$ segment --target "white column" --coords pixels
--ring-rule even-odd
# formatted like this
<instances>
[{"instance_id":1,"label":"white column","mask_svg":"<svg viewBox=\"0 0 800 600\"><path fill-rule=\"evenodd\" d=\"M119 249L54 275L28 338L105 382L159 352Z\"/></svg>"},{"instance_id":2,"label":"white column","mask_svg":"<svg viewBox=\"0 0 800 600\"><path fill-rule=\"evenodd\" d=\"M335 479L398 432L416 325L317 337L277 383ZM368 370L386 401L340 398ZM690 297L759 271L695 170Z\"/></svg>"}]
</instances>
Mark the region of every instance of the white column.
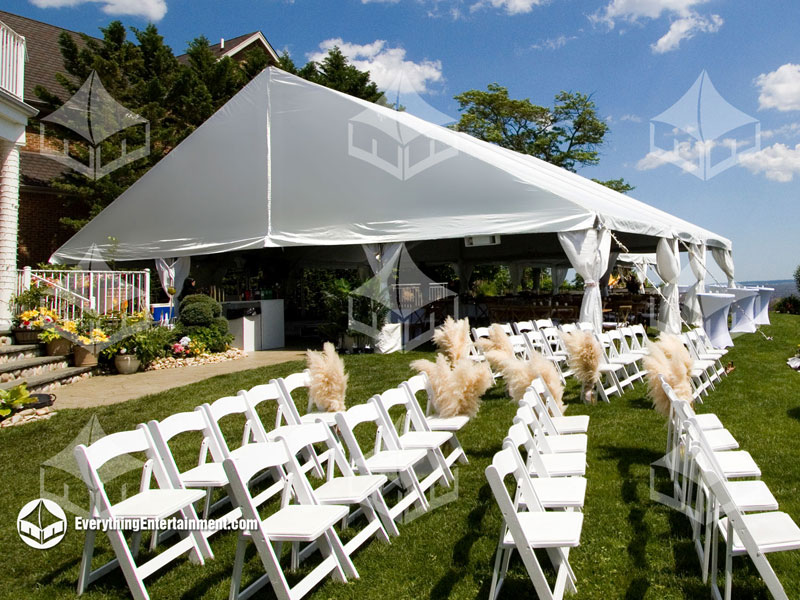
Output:
<instances>
[{"instance_id":1,"label":"white column","mask_svg":"<svg viewBox=\"0 0 800 600\"><path fill-rule=\"evenodd\" d=\"M19 148L15 143L5 140L0 140L0 329L10 329L12 314L10 301L16 292L18 237L19 188Z\"/></svg>"}]
</instances>

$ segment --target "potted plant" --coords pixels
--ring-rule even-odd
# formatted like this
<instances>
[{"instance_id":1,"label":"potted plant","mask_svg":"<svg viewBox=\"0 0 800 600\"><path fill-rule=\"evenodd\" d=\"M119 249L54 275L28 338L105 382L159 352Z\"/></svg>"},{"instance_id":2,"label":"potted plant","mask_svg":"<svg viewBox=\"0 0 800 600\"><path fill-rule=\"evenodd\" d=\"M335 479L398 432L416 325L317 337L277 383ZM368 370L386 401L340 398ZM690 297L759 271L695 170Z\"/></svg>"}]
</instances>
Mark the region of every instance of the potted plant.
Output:
<instances>
[{"instance_id":1,"label":"potted plant","mask_svg":"<svg viewBox=\"0 0 800 600\"><path fill-rule=\"evenodd\" d=\"M55 323L59 316L54 312L44 307L38 307L23 312L14 318L14 325L12 329L17 344L30 344L39 343L39 334L41 333L43 326Z\"/></svg>"},{"instance_id":2,"label":"potted plant","mask_svg":"<svg viewBox=\"0 0 800 600\"><path fill-rule=\"evenodd\" d=\"M38 340L46 345L47 356L62 356L71 354L73 345L72 341L63 335L64 330L61 328L61 324L58 323L54 326L44 328L38 335Z\"/></svg>"},{"instance_id":3,"label":"potted plant","mask_svg":"<svg viewBox=\"0 0 800 600\"><path fill-rule=\"evenodd\" d=\"M109 358L113 358L114 366L119 374L132 374L138 371L141 366L141 362L137 356L139 336L137 333L126 337L122 340L108 347L102 351L103 355Z\"/></svg>"},{"instance_id":4,"label":"potted plant","mask_svg":"<svg viewBox=\"0 0 800 600\"><path fill-rule=\"evenodd\" d=\"M96 366L98 362L98 354L104 344L108 342L108 337L103 330L98 327L86 328L78 327L78 333L77 342L74 347L73 352L75 366L81 367L86 366Z\"/></svg>"}]
</instances>

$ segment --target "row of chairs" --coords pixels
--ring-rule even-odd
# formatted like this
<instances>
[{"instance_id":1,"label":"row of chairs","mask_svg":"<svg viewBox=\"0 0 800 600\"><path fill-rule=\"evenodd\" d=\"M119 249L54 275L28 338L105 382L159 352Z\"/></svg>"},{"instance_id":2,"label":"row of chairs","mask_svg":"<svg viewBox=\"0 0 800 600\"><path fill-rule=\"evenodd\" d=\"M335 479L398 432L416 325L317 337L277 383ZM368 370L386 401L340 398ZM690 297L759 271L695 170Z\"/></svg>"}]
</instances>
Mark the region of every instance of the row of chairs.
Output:
<instances>
[{"instance_id":1,"label":"row of chairs","mask_svg":"<svg viewBox=\"0 0 800 600\"><path fill-rule=\"evenodd\" d=\"M90 519L150 523L178 515L188 521L198 521L197 505L202 504L202 518L214 517L213 526L151 532L151 559L137 565L142 533L137 526L129 543L124 530L111 528L107 531L116 559L92 570L97 529L87 529L77 591L81 595L93 581L119 566L135 599L149 598L144 580L170 562L188 553L191 561L202 564L214 556L208 540L216 533L238 525L240 530L231 579L230 598L245 599L269 582L279 599L298 599L329 575L338 580L359 577L350 555L373 536L385 542L399 534L396 523L414 506L423 512L431 509L425 493L438 484L450 487L454 479L451 468L456 461L468 461L455 433L467 424L468 417L443 418L432 413L433 393L425 374L418 375L366 402L337 413L308 412L301 416L291 392L310 383L309 373L303 371L162 419L104 437L89 446L78 445L74 453L90 495ZM146 455L138 494L112 503L101 469L110 461L132 452ZM291 544L291 570L318 550L323 559L297 583L290 585L281 566L282 544ZM200 433L195 466L182 470L176 457L178 436ZM241 578L249 542L253 542L266 573L243 590ZM334 525L348 526L363 516L367 524L344 545ZM276 412L274 427L267 427L260 413L271 404ZM362 424L375 428L372 444L363 443ZM157 547L177 534L181 540L156 554ZM421 392L428 396L428 415L422 411L418 397ZM259 511L278 502L278 508L264 519ZM236 430L238 445L229 442L223 431ZM242 428L227 425L233 416L245 421ZM390 414L400 411L399 429Z\"/></svg>"},{"instance_id":2,"label":"row of chairs","mask_svg":"<svg viewBox=\"0 0 800 600\"><path fill-rule=\"evenodd\" d=\"M800 549L800 529L787 513L778 511L778 503L766 484L760 480L761 470L748 452L740 449L737 441L714 414L696 414L689 403L678 398L667 382L661 377L661 384L671 404L668 434L666 465L673 482L673 506L691 518L694 543L701 566L703 582L710 581L713 598L730 600L732 593L733 557L749 555L773 597L779 600L789 599L766 556L772 552ZM718 581L719 562L718 548L720 540L725 548L724 567L725 573L724 592L720 591Z\"/></svg>"},{"instance_id":3,"label":"row of chairs","mask_svg":"<svg viewBox=\"0 0 800 600\"><path fill-rule=\"evenodd\" d=\"M586 459L588 416L562 416L543 379L538 378L533 381L522 399L503 443L502 450L495 454L485 474L502 515L503 522L497 547L489 600L496 599L504 582L513 552L518 552L539 599L561 599L566 591L576 592L576 577L569 563L569 551L580 544L586 488ZM550 585L535 550L545 550L555 571L554 583Z\"/></svg>"}]
</instances>

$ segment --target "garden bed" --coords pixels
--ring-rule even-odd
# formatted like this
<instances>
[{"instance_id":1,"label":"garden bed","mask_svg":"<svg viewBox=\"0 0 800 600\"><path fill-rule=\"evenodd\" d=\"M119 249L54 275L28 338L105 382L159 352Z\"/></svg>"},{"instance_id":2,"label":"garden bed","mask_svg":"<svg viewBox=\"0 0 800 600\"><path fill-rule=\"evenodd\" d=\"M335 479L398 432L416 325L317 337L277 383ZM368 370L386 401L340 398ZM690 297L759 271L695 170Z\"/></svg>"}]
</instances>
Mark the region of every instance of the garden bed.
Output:
<instances>
[{"instance_id":1,"label":"garden bed","mask_svg":"<svg viewBox=\"0 0 800 600\"><path fill-rule=\"evenodd\" d=\"M236 348L232 348L224 352L187 357L166 357L156 359L146 366L145 371L149 371L178 368L212 364L244 358L248 355L243 351Z\"/></svg>"}]
</instances>

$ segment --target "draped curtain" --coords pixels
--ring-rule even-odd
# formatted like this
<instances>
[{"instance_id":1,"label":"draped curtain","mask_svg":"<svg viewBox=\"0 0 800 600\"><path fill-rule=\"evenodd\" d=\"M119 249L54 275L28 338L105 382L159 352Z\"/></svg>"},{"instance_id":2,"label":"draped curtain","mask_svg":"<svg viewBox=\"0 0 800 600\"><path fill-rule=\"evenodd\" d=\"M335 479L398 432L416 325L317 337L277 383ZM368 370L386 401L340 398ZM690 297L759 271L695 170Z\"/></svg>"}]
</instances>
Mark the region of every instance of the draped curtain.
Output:
<instances>
[{"instance_id":1,"label":"draped curtain","mask_svg":"<svg viewBox=\"0 0 800 600\"><path fill-rule=\"evenodd\" d=\"M681 332L678 280L680 273L680 256L678 250L678 239L660 238L657 248L657 257L656 272L664 283L663 292L664 298L661 302L659 308L658 327L659 331L677 335Z\"/></svg>"},{"instance_id":2,"label":"draped curtain","mask_svg":"<svg viewBox=\"0 0 800 600\"><path fill-rule=\"evenodd\" d=\"M168 259L158 258L154 260L162 287L169 297L173 307L173 316L177 316L177 305L175 301L180 295L190 270L191 260L189 256L186 256L174 259Z\"/></svg>"},{"instance_id":3,"label":"draped curtain","mask_svg":"<svg viewBox=\"0 0 800 600\"><path fill-rule=\"evenodd\" d=\"M604 273L608 270L611 238L609 229L591 229L558 233L559 240L572 266L584 280L584 294L580 312L579 321L591 323L597 332L602 331L602 302L599 286L599 282Z\"/></svg>"},{"instance_id":4,"label":"draped curtain","mask_svg":"<svg viewBox=\"0 0 800 600\"><path fill-rule=\"evenodd\" d=\"M725 274L728 280L728 287L736 287L734 276L734 265L731 251L722 248L712 247L712 255L715 261Z\"/></svg>"},{"instance_id":5,"label":"draped curtain","mask_svg":"<svg viewBox=\"0 0 800 600\"><path fill-rule=\"evenodd\" d=\"M702 244L691 244L688 246L689 254L689 264L697 281L688 289L684 299L683 313L684 320L689 324L695 326L702 326L702 313L698 293L705 293L706 257L706 247Z\"/></svg>"}]
</instances>

